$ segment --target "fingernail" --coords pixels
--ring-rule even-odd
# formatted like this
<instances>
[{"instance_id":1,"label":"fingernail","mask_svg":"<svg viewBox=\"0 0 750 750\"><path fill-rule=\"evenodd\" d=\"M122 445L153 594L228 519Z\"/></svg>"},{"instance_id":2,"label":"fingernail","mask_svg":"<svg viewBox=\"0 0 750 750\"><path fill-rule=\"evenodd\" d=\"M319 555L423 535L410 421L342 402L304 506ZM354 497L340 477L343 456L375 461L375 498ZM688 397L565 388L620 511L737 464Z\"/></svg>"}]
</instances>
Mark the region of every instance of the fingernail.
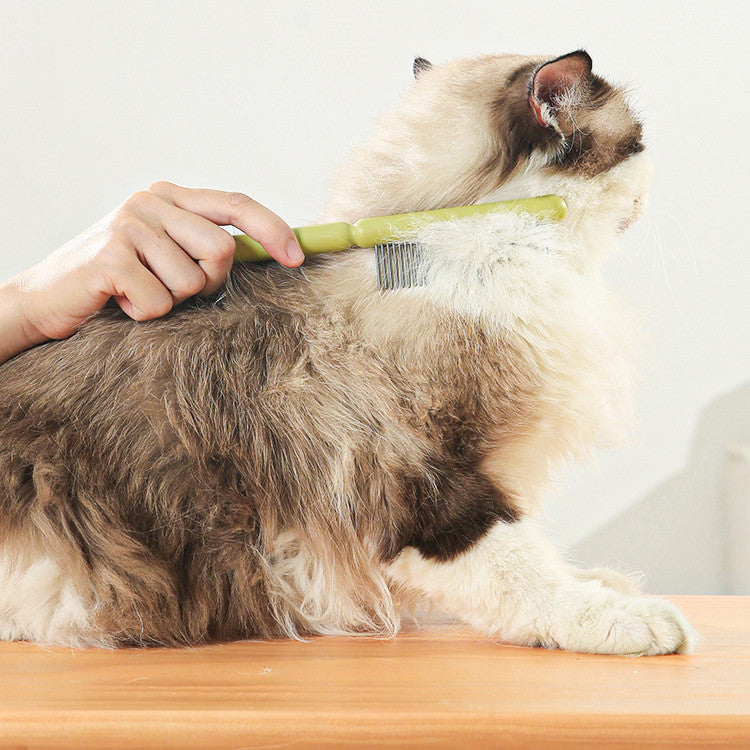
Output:
<instances>
[{"instance_id":1,"label":"fingernail","mask_svg":"<svg viewBox=\"0 0 750 750\"><path fill-rule=\"evenodd\" d=\"M294 240L290 240L286 248L286 253L287 257L291 262L296 263L301 263L304 259L304 255L298 243Z\"/></svg>"}]
</instances>

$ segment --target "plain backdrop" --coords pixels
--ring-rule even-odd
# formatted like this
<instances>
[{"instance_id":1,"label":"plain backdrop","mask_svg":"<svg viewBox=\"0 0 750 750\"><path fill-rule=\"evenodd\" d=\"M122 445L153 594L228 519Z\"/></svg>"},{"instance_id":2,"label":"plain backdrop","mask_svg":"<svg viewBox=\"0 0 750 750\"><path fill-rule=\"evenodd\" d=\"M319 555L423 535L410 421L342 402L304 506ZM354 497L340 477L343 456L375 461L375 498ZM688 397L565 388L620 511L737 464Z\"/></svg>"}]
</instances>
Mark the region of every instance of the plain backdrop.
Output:
<instances>
[{"instance_id":1,"label":"plain backdrop","mask_svg":"<svg viewBox=\"0 0 750 750\"><path fill-rule=\"evenodd\" d=\"M745 239L748 192L747 12L745 3L627 2L392 2L143 2L0 2L0 227L0 278L16 273L80 232L133 192L157 179L247 192L295 225L315 222L332 168L410 83L412 59L418 54L436 61L497 51L557 55L583 47L593 56L596 73L631 86L656 168L648 219L630 231L606 273L612 284L645 314L649 333L637 403L638 429L630 446L600 453L598 465L572 470L548 506L550 531L565 548L580 542L627 512L686 467L702 412L749 380L750 363L748 328L750 263ZM670 564L684 571L684 590L721 588L718 573L695 579L677 546ZM704 565L719 565L721 532L713 515ZM672 525L668 515L655 534L668 551ZM728 415L739 435L750 428L746 412Z\"/></svg>"}]
</instances>

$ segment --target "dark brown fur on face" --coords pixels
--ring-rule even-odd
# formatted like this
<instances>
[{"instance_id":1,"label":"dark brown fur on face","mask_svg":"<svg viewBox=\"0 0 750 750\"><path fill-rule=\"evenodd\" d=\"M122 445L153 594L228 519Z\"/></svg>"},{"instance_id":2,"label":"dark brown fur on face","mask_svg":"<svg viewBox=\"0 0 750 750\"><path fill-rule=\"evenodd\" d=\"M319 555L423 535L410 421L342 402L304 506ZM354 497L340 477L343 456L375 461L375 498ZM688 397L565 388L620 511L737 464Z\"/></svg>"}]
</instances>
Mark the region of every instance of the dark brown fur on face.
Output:
<instances>
[{"instance_id":1,"label":"dark brown fur on face","mask_svg":"<svg viewBox=\"0 0 750 750\"><path fill-rule=\"evenodd\" d=\"M643 150L641 124L632 112L622 91L591 71L591 59L583 50L550 60L540 61L532 59L517 66L505 77L499 70L496 80L479 92L473 87L470 66L465 80L458 83L449 80L444 85L455 86L454 98L468 109L466 102L485 101L491 123L492 145L486 158L452 187L453 194L441 203L455 205L477 202L498 188L527 163L532 154L542 154L549 158L551 170L578 176L592 177L608 170L630 156ZM554 124L540 122L533 114L534 83L543 72L553 81L560 78L568 61L583 58L586 62L577 75L565 80L561 87L539 92L554 118ZM428 61L418 57L415 63L415 76L430 75L432 67ZM409 210L440 207L418 199L408 205ZM389 213L398 209L389 206L380 213ZM466 61L467 66L483 62L481 58L475 61Z\"/></svg>"},{"instance_id":2,"label":"dark brown fur on face","mask_svg":"<svg viewBox=\"0 0 750 750\"><path fill-rule=\"evenodd\" d=\"M501 148L487 167L488 171L497 171L501 162L498 178L500 185L510 175L522 159L538 149L554 155L554 163L565 170L579 175L592 176L608 170L629 156L642 151L642 126L629 109L622 93L600 77L590 72L591 59L581 50L541 64L530 63L520 67L510 76L508 83L498 95L492 108L496 131L501 134ZM587 63L575 85L574 106L567 101L568 89L546 91L541 95L554 113L557 129L529 117L530 100L534 98L534 85L540 74L551 67L563 64L568 60L578 56L585 56Z\"/></svg>"}]
</instances>

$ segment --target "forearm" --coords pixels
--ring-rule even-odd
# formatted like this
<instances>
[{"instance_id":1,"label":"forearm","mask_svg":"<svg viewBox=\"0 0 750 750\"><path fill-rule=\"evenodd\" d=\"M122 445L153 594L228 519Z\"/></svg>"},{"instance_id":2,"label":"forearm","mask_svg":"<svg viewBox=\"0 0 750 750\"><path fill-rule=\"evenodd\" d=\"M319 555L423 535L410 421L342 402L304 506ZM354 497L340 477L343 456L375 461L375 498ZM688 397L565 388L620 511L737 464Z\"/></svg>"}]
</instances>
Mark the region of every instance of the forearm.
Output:
<instances>
[{"instance_id":1,"label":"forearm","mask_svg":"<svg viewBox=\"0 0 750 750\"><path fill-rule=\"evenodd\" d=\"M29 324L24 310L23 293L17 281L12 279L6 282L0 282L0 363L4 362L19 353L45 340L45 338Z\"/></svg>"}]
</instances>

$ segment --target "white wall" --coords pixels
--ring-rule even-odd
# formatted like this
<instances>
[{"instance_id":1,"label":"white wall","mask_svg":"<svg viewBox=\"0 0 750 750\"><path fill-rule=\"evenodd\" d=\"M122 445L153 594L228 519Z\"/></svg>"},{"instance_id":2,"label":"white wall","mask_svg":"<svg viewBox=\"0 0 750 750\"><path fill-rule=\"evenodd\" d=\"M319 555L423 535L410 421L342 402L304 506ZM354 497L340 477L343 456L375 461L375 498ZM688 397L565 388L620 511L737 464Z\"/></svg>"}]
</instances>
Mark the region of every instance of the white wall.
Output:
<instances>
[{"instance_id":1,"label":"white wall","mask_svg":"<svg viewBox=\"0 0 750 750\"><path fill-rule=\"evenodd\" d=\"M741 239L748 203L747 82L746 12L742 3L628 2L415 2L269 3L247 2L25 2L0 0L0 161L4 177L0 191L0 277L14 273L82 230L130 193L156 179L246 191L296 225L315 221L332 166L406 86L415 54L439 60L491 51L548 52L553 56L583 46L593 55L596 72L633 84L657 170L649 225L633 229L608 271L614 285L648 313L651 334L638 405L639 434L631 448L603 454L599 467L573 473L562 489L567 496L549 505L552 533L566 546L590 534L682 469L701 407L750 379L749 303L750 254Z\"/></svg>"}]
</instances>

